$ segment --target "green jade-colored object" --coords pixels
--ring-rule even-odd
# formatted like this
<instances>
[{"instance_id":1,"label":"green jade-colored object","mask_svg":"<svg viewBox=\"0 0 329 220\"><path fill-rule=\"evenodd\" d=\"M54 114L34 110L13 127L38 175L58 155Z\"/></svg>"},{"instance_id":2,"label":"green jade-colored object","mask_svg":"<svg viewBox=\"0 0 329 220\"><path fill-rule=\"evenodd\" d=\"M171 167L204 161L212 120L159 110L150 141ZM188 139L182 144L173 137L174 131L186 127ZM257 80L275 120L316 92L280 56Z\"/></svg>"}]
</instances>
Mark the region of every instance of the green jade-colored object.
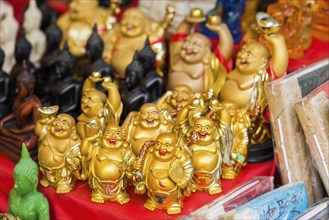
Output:
<instances>
[{"instance_id":1,"label":"green jade-colored object","mask_svg":"<svg viewBox=\"0 0 329 220\"><path fill-rule=\"evenodd\" d=\"M37 191L38 179L38 175L39 171L37 163L32 160L25 144L23 142L22 147L22 151L20 160L17 164L14 169L14 180L15 184L13 189L10 191L8 212L16 217L18 217L22 220L32 220L36 219L45 220L49 220L49 207L47 199L45 198L43 194Z\"/></svg>"}]
</instances>

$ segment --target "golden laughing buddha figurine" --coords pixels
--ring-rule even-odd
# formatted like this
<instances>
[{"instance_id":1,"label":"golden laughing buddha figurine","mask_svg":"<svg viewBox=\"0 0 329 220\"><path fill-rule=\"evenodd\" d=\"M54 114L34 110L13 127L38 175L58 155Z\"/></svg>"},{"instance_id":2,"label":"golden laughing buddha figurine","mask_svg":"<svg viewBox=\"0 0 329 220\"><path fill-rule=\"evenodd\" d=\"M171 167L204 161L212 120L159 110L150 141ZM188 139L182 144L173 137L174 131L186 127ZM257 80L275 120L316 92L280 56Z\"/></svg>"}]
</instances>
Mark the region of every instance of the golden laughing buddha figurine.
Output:
<instances>
[{"instance_id":1,"label":"golden laughing buddha figurine","mask_svg":"<svg viewBox=\"0 0 329 220\"><path fill-rule=\"evenodd\" d=\"M101 131L104 129L107 123L118 124L122 111L123 107L117 85L113 82L111 78L107 76L102 78L100 72L93 72L85 81L82 90L81 109L83 113L78 116L77 132L82 140L85 136L85 124L91 121L95 122L97 127L99 127ZM106 97L105 93L96 89L96 83L102 82L102 87L108 91L108 97Z\"/></svg>"},{"instance_id":2,"label":"golden laughing buddha figurine","mask_svg":"<svg viewBox=\"0 0 329 220\"><path fill-rule=\"evenodd\" d=\"M191 183L192 183L192 191L199 190L206 191L210 194L219 194L222 190L219 180L221 173L222 156L222 152L219 135L216 131L216 124L211 118L205 117L200 118L196 119L192 128L192 132L195 132L197 136L196 142L189 147L192 153L192 161L194 172Z\"/></svg>"},{"instance_id":3,"label":"golden laughing buddha figurine","mask_svg":"<svg viewBox=\"0 0 329 220\"><path fill-rule=\"evenodd\" d=\"M142 105L138 113L132 111L125 120L122 127L124 133L125 139L136 156L140 156L140 151L143 145L146 141L155 140L157 136L161 133L170 131L173 127L172 122L168 118L170 117L166 111L162 111L158 108L156 104L150 103Z\"/></svg>"},{"instance_id":4,"label":"golden laughing buddha figurine","mask_svg":"<svg viewBox=\"0 0 329 220\"><path fill-rule=\"evenodd\" d=\"M125 191L126 185L125 177L132 178L133 164L135 157L126 143L123 141L121 128L117 125L113 124L108 124L105 129L99 143L101 146L91 165L91 174L89 182L91 189L92 187L91 201L97 203L103 203L107 200L114 201L122 205L130 201L129 196Z\"/></svg>"},{"instance_id":5,"label":"golden laughing buddha figurine","mask_svg":"<svg viewBox=\"0 0 329 220\"><path fill-rule=\"evenodd\" d=\"M156 139L155 143L148 150L144 159L138 160L135 164L136 171L133 178L135 181L135 193L142 194L147 190L148 192L148 198L143 206L148 210L153 211L156 209L166 209L168 214L176 214L180 213L183 207L184 191L188 185L192 176L193 170L191 160L180 148L177 144L177 137L171 133L161 133Z\"/></svg>"},{"instance_id":6,"label":"golden laughing buddha figurine","mask_svg":"<svg viewBox=\"0 0 329 220\"><path fill-rule=\"evenodd\" d=\"M106 43L105 48L106 58L118 75L118 77L124 77L126 67L132 62L134 53L143 49L146 38L149 37L152 48L156 54L156 60L160 66L164 64L165 53L164 34L174 16L175 9L169 5L166 9L166 15L163 22L160 24L149 20L142 12L135 8L128 9L124 13L120 25L116 26L113 30L107 33L104 37Z\"/></svg>"},{"instance_id":7,"label":"golden laughing buddha figurine","mask_svg":"<svg viewBox=\"0 0 329 220\"><path fill-rule=\"evenodd\" d=\"M219 99L221 101L233 102L238 105L238 108L248 107L251 112L255 112L259 108L259 114L255 119L257 125L253 134L253 139L252 144L259 144L269 140L270 136L269 127L268 123L269 119L267 104L264 91L264 86L267 81L274 80L284 76L286 72L288 63L288 53L284 37L281 35L277 34L277 23L267 15L265 16L261 16L258 21L259 29L263 32L262 36L271 47L272 55L268 48L258 41L250 41L244 45L242 47L237 54L237 57L235 63L235 69L230 72L220 92ZM265 21L270 21L270 23Z\"/></svg>"},{"instance_id":8,"label":"golden laughing buddha figurine","mask_svg":"<svg viewBox=\"0 0 329 220\"><path fill-rule=\"evenodd\" d=\"M170 89L173 89L176 85L180 85L184 84L188 86L195 92L204 92L213 87L216 97L226 79L227 72L230 69L227 63L233 55L233 39L225 23L221 23L220 16L210 16L208 20L207 27L214 32L218 33L220 40L216 48L215 52L212 52L211 43L207 37L199 33L195 33L189 34L193 25L203 22L205 18L202 11L199 9L193 9L190 14L182 22L177 29L176 34L172 37L170 47L170 68L168 84Z\"/></svg>"},{"instance_id":9,"label":"golden laughing buddha figurine","mask_svg":"<svg viewBox=\"0 0 329 220\"><path fill-rule=\"evenodd\" d=\"M67 41L71 52L75 57L82 57L86 51L85 46L89 37L92 33L92 28L96 22L98 28L97 32L101 35L107 31L108 31L107 27L111 28L113 27L109 25L107 26L107 22L110 21L110 23L115 23L116 20L114 16L118 13L118 1L111 1L111 9L107 9L99 7L98 0L72 0L69 6L69 10L58 18L57 23L58 27L63 31L63 42Z\"/></svg>"},{"instance_id":10,"label":"golden laughing buddha figurine","mask_svg":"<svg viewBox=\"0 0 329 220\"><path fill-rule=\"evenodd\" d=\"M157 103L156 103L160 110L161 109L165 109L170 112L169 113L173 119L175 119L180 110L190 103L194 95L193 91L192 90L189 86L185 85L176 85L171 91L167 91L163 96L158 99Z\"/></svg>"},{"instance_id":11,"label":"golden laughing buddha figurine","mask_svg":"<svg viewBox=\"0 0 329 220\"><path fill-rule=\"evenodd\" d=\"M50 113L45 115L44 112L48 112L47 109L39 108L39 120L38 120L35 128L35 132L39 137L39 146L38 159L41 171L43 176L40 182L41 186L47 187L50 185L56 187L56 193L61 194L69 193L74 187L74 180L80 177L81 160L80 149L79 149L81 140L80 139L76 132L75 121L73 117L67 114L60 114L55 117L51 112L53 107L48 108Z\"/></svg>"}]
</instances>

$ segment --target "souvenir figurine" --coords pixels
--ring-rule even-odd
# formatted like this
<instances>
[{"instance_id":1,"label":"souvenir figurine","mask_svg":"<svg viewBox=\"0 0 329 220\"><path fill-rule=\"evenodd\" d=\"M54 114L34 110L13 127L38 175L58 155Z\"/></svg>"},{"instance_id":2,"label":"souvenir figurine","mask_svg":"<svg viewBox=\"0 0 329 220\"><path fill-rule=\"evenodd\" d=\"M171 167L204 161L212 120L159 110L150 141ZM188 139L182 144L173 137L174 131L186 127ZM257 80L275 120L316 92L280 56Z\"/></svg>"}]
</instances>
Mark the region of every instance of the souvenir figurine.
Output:
<instances>
[{"instance_id":1,"label":"souvenir figurine","mask_svg":"<svg viewBox=\"0 0 329 220\"><path fill-rule=\"evenodd\" d=\"M221 174L222 155L222 147L219 141L219 136L216 132L216 125L214 121L210 118L206 117L201 117L196 119L194 123L192 128L192 132L195 132L197 136L196 142L189 147L192 153L192 163L194 171L191 183L191 191L199 190L203 191L207 191L211 195L220 193L222 189L219 179Z\"/></svg>"},{"instance_id":2,"label":"souvenir figurine","mask_svg":"<svg viewBox=\"0 0 329 220\"><path fill-rule=\"evenodd\" d=\"M228 102L221 102L220 104L214 101L210 107L214 112L220 111L220 118L214 119L220 123L222 127L226 127L232 131L232 147L230 148L230 152L225 152L222 154L228 157L222 165L222 179L233 179L237 177L240 173L243 167L247 165L248 152L250 145L250 134L252 130L252 123L249 112L247 107L239 108L237 104Z\"/></svg>"},{"instance_id":3,"label":"souvenir figurine","mask_svg":"<svg viewBox=\"0 0 329 220\"><path fill-rule=\"evenodd\" d=\"M56 10L49 6L49 5L46 0L36 0L37 5L40 10L42 14L42 20L40 28L42 31L46 32L47 28L55 21L58 15L56 11Z\"/></svg>"},{"instance_id":4,"label":"souvenir figurine","mask_svg":"<svg viewBox=\"0 0 329 220\"><path fill-rule=\"evenodd\" d=\"M111 1L111 9L106 9L99 6L98 0L72 0L69 5L69 10L58 18L57 24L63 32L64 36L62 42L67 41L71 52L75 57L81 57L85 55L86 51L85 45L86 45L88 39L92 33L92 28L96 22L98 28L97 33L103 34L112 28L112 24L116 22L115 15L119 12L118 7L117 1Z\"/></svg>"},{"instance_id":5,"label":"souvenir figurine","mask_svg":"<svg viewBox=\"0 0 329 220\"><path fill-rule=\"evenodd\" d=\"M84 78L86 79L91 73L96 71L101 73L103 77L104 76L109 76L113 78L114 78L114 75L112 69L102 58L104 47L104 43L102 39L97 32L97 24L95 24L93 28L93 32L90 36L87 42L86 49L86 53L90 62L89 64L85 66L84 71Z\"/></svg>"},{"instance_id":6,"label":"souvenir figurine","mask_svg":"<svg viewBox=\"0 0 329 220\"><path fill-rule=\"evenodd\" d=\"M45 35L40 29L42 19L42 15L36 4L36 1L32 0L30 0L30 2L27 10L25 11L24 16L23 28L24 28L27 40L28 40L32 47L31 53L30 55L30 59L36 68L40 68L40 62L46 50L46 37Z\"/></svg>"},{"instance_id":7,"label":"souvenir figurine","mask_svg":"<svg viewBox=\"0 0 329 220\"><path fill-rule=\"evenodd\" d=\"M5 54L3 50L0 47L0 120L5 116L8 114L11 109L13 100L12 96L10 94L11 89L10 86L14 84L9 81L11 80L9 75L2 69L5 58Z\"/></svg>"},{"instance_id":8,"label":"souvenir figurine","mask_svg":"<svg viewBox=\"0 0 329 220\"><path fill-rule=\"evenodd\" d=\"M19 150L22 142L26 143L29 150L34 149L37 145L37 136L34 135L33 132L37 118L37 112L36 108L41 107L41 103L38 97L34 96L35 78L28 70L25 61L24 63L24 70L20 73L16 79L16 86L17 96L13 104L13 108L11 113L3 118L0 122L0 139L2 144L0 146L5 148L7 150L0 150L3 151L10 151L10 157L14 160L18 159L19 155ZM35 150L30 153L35 157Z\"/></svg>"},{"instance_id":9,"label":"souvenir figurine","mask_svg":"<svg viewBox=\"0 0 329 220\"><path fill-rule=\"evenodd\" d=\"M100 147L97 154L92 163L91 168L91 176L89 182L92 190L91 197L91 201L97 203L103 203L107 200L114 201L122 205L130 201L128 193L125 190L127 184L125 178L125 177L132 178L133 164L135 157L128 145L123 141L121 128L115 124L108 124L99 140Z\"/></svg>"},{"instance_id":10,"label":"souvenir figurine","mask_svg":"<svg viewBox=\"0 0 329 220\"><path fill-rule=\"evenodd\" d=\"M51 80L49 83L49 89L51 100L53 104L59 105L60 112L67 113L72 115L76 114L79 107L80 100L80 96L82 85L82 83L78 82L72 78L75 58L70 54L67 44L65 44L63 50L55 59L53 67L56 75L56 79Z\"/></svg>"},{"instance_id":11,"label":"souvenir figurine","mask_svg":"<svg viewBox=\"0 0 329 220\"><path fill-rule=\"evenodd\" d=\"M301 37L301 41L304 49L308 49L310 47L312 40L311 31L311 27L313 20L314 15L317 10L317 1L315 0L302 0L299 2L292 2L295 4L300 4L298 5L301 9L301 18L300 16L301 22L300 29L299 33Z\"/></svg>"},{"instance_id":12,"label":"souvenir figurine","mask_svg":"<svg viewBox=\"0 0 329 220\"><path fill-rule=\"evenodd\" d=\"M46 30L45 34L47 39L46 43L46 47L47 49L45 54L42 58L41 61L41 65L44 73L43 77L43 81L44 83L48 83L51 79L54 74L55 76L53 69L54 61L55 61L57 57L61 52L60 48L59 48L62 37L62 32L56 24L54 21Z\"/></svg>"},{"instance_id":13,"label":"souvenir figurine","mask_svg":"<svg viewBox=\"0 0 329 220\"><path fill-rule=\"evenodd\" d=\"M142 79L140 84L142 88L144 88L149 92L150 98L150 102L156 101L161 95L163 95L165 87L165 83L163 77L161 77L157 74L155 66L156 60L156 55L150 45L149 38L147 37L144 48L138 53L140 61L143 63L144 69L144 76Z\"/></svg>"},{"instance_id":14,"label":"souvenir figurine","mask_svg":"<svg viewBox=\"0 0 329 220\"><path fill-rule=\"evenodd\" d=\"M223 9L221 16L221 19L222 17L224 23L227 24L228 27L233 37L234 41L234 43L238 43L240 42L242 37L241 28L241 17L243 14L245 8L246 2L246 0L225 0L227 1L223 1L222 5Z\"/></svg>"},{"instance_id":15,"label":"souvenir figurine","mask_svg":"<svg viewBox=\"0 0 329 220\"><path fill-rule=\"evenodd\" d=\"M35 134L39 137L38 152L38 160L42 174L43 174L40 184L45 187L52 186L56 188L56 193L61 194L69 193L74 187L74 180L80 178L81 161L80 146L81 141L76 131L75 121L73 117L67 114L62 114L56 115L58 110L58 106L52 106L50 107L38 108L39 117L35 129Z\"/></svg>"},{"instance_id":16,"label":"souvenir figurine","mask_svg":"<svg viewBox=\"0 0 329 220\"><path fill-rule=\"evenodd\" d=\"M215 52L212 53L210 40L205 36L199 33L188 34L193 25L204 21L205 19L203 12L199 9L193 9L190 14L185 18L177 29L176 34L171 40L170 49L171 52L170 57L170 69L168 83L169 89L171 89L178 85L184 84L190 87L195 92L205 92L210 88L214 88L216 96L223 85L225 81L228 69L227 62L231 57L233 53L233 40L229 30L226 25L220 22L220 17L216 15L209 17L207 25L209 29L218 33L220 40Z\"/></svg>"},{"instance_id":17,"label":"souvenir figurine","mask_svg":"<svg viewBox=\"0 0 329 220\"><path fill-rule=\"evenodd\" d=\"M255 128L252 137L252 144L261 144L270 139L269 115L268 114L267 102L265 98L264 87L265 82L279 78L285 75L288 63L288 53L284 37L277 33L279 29L278 25L269 15L259 14L258 19L259 29L263 32L262 36L267 43L272 47L272 55L268 48L261 43L256 41L250 41L244 45L242 47L237 54L237 57L235 63L235 69L230 72L220 92L219 99L221 101L233 102L238 105L238 108L248 107L251 113L257 110L258 116L252 120Z\"/></svg>"},{"instance_id":18,"label":"souvenir figurine","mask_svg":"<svg viewBox=\"0 0 329 220\"><path fill-rule=\"evenodd\" d=\"M14 14L12 6L5 1L3 0L1 1L0 2L0 9L1 7L0 14L0 37L1 35L0 42L0 46L4 52L5 54L5 58L3 66L3 70L8 73L10 73L15 63L14 53L15 49L15 40L18 32L19 26L19 25L15 18L14 19Z\"/></svg>"},{"instance_id":19,"label":"souvenir figurine","mask_svg":"<svg viewBox=\"0 0 329 220\"><path fill-rule=\"evenodd\" d=\"M148 210L153 211L156 209L162 209L166 210L168 214L180 214L183 204L184 194L193 174L193 170L190 157L177 145L177 137L171 133L161 133L148 149L144 156L139 158L135 163L135 167L136 171L133 177L135 181L135 193L142 194L147 190L148 198L143 206Z\"/></svg>"},{"instance_id":20,"label":"souvenir figurine","mask_svg":"<svg viewBox=\"0 0 329 220\"><path fill-rule=\"evenodd\" d=\"M136 50L132 63L127 66L126 71L126 77L125 81L126 91L121 91L123 103L123 112L122 117L125 118L130 112L134 111L138 111L141 106L142 105L146 103L151 101L149 93L141 85L141 81L143 78L144 72L145 72L143 64L140 62L138 54Z\"/></svg>"},{"instance_id":21,"label":"souvenir figurine","mask_svg":"<svg viewBox=\"0 0 329 220\"><path fill-rule=\"evenodd\" d=\"M135 8L131 8L126 10L119 25L111 31L105 34L104 38L106 43L105 55L109 63L110 63L118 77L124 78L126 67L132 62L135 51L140 51L143 47L147 36L149 36L152 47L156 54L156 59L159 64L158 72L160 75L164 75L160 70L164 64L165 53L164 40L164 34L173 19L175 9L169 5L166 9L166 15L162 24L150 21L142 12Z\"/></svg>"},{"instance_id":22,"label":"souvenir figurine","mask_svg":"<svg viewBox=\"0 0 329 220\"><path fill-rule=\"evenodd\" d=\"M32 64L29 58L31 53L32 47L28 40L26 39L24 30L23 28L20 38L16 41L15 48L15 58L16 62L12 69L10 73L11 77L15 83L16 78L23 70L23 61L25 61L29 69L29 73L30 72L33 74L35 74L36 70L35 66Z\"/></svg>"},{"instance_id":23,"label":"souvenir figurine","mask_svg":"<svg viewBox=\"0 0 329 220\"><path fill-rule=\"evenodd\" d=\"M288 50L289 58L294 59L298 59L304 56L304 48L300 34L301 18L302 12L301 8L290 1L285 0L281 0L277 3L273 4L268 7L267 12L269 15L281 25L279 32L285 39Z\"/></svg>"},{"instance_id":24,"label":"souvenir figurine","mask_svg":"<svg viewBox=\"0 0 329 220\"><path fill-rule=\"evenodd\" d=\"M91 121L95 121L97 127L100 127L100 130L103 131L107 123L118 124L122 113L123 105L121 101L121 97L116 84L112 80L109 76L102 78L100 72L93 72L85 81L82 90L81 108L82 112L78 117L77 132L81 139L85 138L85 133L84 128L85 124ZM102 82L101 86L108 91L108 95L106 98L106 94L96 89L96 83Z\"/></svg>"},{"instance_id":25,"label":"souvenir figurine","mask_svg":"<svg viewBox=\"0 0 329 220\"><path fill-rule=\"evenodd\" d=\"M162 111L158 108L156 104L151 103L147 103L142 105L139 112L131 112L125 120L122 126L124 135L124 138L129 145L135 155L138 156L140 155L140 151L145 141L153 140L154 141L159 134L165 132L169 132L173 127L173 125L169 118L168 112Z\"/></svg>"},{"instance_id":26,"label":"souvenir figurine","mask_svg":"<svg viewBox=\"0 0 329 220\"><path fill-rule=\"evenodd\" d=\"M23 142L22 147L21 157L14 169L14 180L15 184L13 189L10 191L9 196L8 212L14 216L18 218L23 220L27 219L50 220L49 211L49 207L48 202L44 195L37 191L38 179L38 175L39 171L37 163L32 160L26 147Z\"/></svg>"},{"instance_id":27,"label":"souvenir figurine","mask_svg":"<svg viewBox=\"0 0 329 220\"><path fill-rule=\"evenodd\" d=\"M318 9L316 13L314 13L314 20L312 24L312 37L323 41L328 42L329 40L329 22L327 18L327 16L329 13L329 2L327 1L317 1Z\"/></svg>"},{"instance_id":28,"label":"souvenir figurine","mask_svg":"<svg viewBox=\"0 0 329 220\"><path fill-rule=\"evenodd\" d=\"M172 91L167 91L157 102L157 106L161 109L166 109L170 114L172 119L175 120L177 116L181 109L187 106L191 101L194 95L194 94L191 88L186 85L176 85L173 89Z\"/></svg>"}]
</instances>

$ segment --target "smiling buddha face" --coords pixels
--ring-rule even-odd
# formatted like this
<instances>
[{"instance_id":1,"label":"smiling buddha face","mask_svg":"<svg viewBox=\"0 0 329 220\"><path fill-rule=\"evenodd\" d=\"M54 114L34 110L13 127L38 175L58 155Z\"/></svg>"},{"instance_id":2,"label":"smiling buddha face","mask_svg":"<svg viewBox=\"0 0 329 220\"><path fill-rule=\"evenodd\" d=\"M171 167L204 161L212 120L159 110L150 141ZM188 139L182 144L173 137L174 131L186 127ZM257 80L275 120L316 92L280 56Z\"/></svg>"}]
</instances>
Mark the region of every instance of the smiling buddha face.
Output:
<instances>
[{"instance_id":1,"label":"smiling buddha face","mask_svg":"<svg viewBox=\"0 0 329 220\"><path fill-rule=\"evenodd\" d=\"M160 118L161 112L158 107L154 104L150 103L146 103L148 104L144 104L140 109L139 124L142 128L158 128L160 125Z\"/></svg>"},{"instance_id":2,"label":"smiling buddha face","mask_svg":"<svg viewBox=\"0 0 329 220\"><path fill-rule=\"evenodd\" d=\"M193 130L194 131L197 133L198 137L198 139L197 144L204 145L208 145L212 143L214 139L215 129L215 125L214 121L210 118L205 117L201 117L201 118L196 119L194 123Z\"/></svg>"},{"instance_id":3,"label":"smiling buddha face","mask_svg":"<svg viewBox=\"0 0 329 220\"><path fill-rule=\"evenodd\" d=\"M58 139L65 139L69 138L74 130L75 126L75 121L73 117L67 114L61 114L57 116L52 123L50 130L51 134Z\"/></svg>"},{"instance_id":4,"label":"smiling buddha face","mask_svg":"<svg viewBox=\"0 0 329 220\"><path fill-rule=\"evenodd\" d=\"M129 9L124 12L121 22L120 29L120 30L123 35L129 37L135 37L139 36L145 32L146 24L148 23L146 18L142 12L141 12L137 9Z\"/></svg>"},{"instance_id":5,"label":"smiling buddha face","mask_svg":"<svg viewBox=\"0 0 329 220\"><path fill-rule=\"evenodd\" d=\"M157 137L156 142L154 146L154 153L155 159L166 162L172 160L175 156L177 151L177 147L176 145L177 139L175 135L171 133L162 133Z\"/></svg>"},{"instance_id":6,"label":"smiling buddha face","mask_svg":"<svg viewBox=\"0 0 329 220\"><path fill-rule=\"evenodd\" d=\"M114 124L109 124L105 129L104 133L101 140L102 147L109 148L113 148L120 147L122 143L122 131L120 127Z\"/></svg>"}]
</instances>

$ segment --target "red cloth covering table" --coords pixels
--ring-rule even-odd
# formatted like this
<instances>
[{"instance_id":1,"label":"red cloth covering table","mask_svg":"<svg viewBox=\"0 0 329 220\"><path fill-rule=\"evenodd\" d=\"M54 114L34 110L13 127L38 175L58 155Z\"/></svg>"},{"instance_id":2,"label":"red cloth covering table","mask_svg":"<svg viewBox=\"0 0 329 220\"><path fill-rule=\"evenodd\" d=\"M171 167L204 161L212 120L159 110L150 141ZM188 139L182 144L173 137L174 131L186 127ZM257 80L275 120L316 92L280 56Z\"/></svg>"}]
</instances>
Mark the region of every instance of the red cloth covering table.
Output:
<instances>
[{"instance_id":1,"label":"red cloth covering table","mask_svg":"<svg viewBox=\"0 0 329 220\"><path fill-rule=\"evenodd\" d=\"M273 176L276 168L274 160L256 164L250 164L245 167L240 176L234 180L222 180L223 193L216 195L209 195L205 192L199 192L193 193L190 197L186 197L184 201L184 207L181 214L177 215L169 215L163 210L157 210L153 212L146 210L143 205L147 198L146 194L141 196L139 195L135 195L133 191L133 186L128 186L127 190L131 197L131 201L127 204L121 206L121 205L109 201L104 204L95 204L90 201L90 195L91 191L87 183L80 181L76 183L76 188L68 194L64 195L58 195L52 187L45 188L39 185L38 189L47 197L50 205L50 209L51 219L175 219L180 216L187 215L191 212L199 208L231 190L235 187L250 179L255 176ZM13 175L13 171L15 164L1 156L0 159L0 212L7 212L9 191L14 186Z\"/></svg>"}]
</instances>

